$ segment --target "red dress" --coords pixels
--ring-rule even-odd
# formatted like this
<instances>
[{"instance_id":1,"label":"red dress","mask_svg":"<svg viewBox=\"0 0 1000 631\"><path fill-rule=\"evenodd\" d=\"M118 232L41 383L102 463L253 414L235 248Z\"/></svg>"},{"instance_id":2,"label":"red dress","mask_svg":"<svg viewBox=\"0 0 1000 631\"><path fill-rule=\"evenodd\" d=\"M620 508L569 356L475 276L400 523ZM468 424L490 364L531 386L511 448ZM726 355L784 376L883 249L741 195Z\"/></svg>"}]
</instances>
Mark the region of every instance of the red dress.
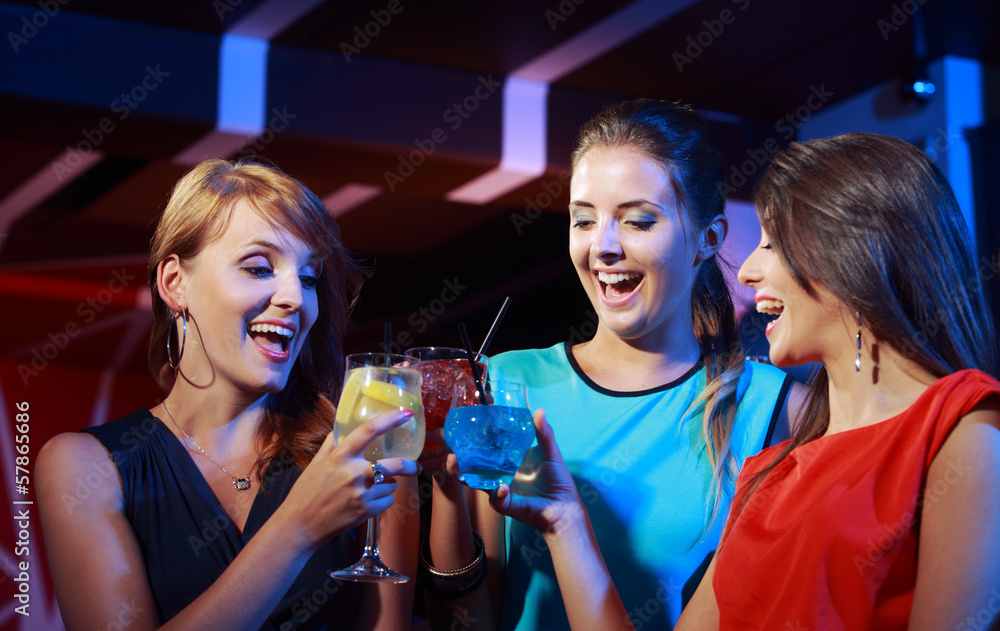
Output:
<instances>
[{"instance_id":1,"label":"red dress","mask_svg":"<svg viewBox=\"0 0 1000 631\"><path fill-rule=\"evenodd\" d=\"M904 629L908 626L916 579L920 511L926 503L928 511L969 469L967 461L950 463L944 477L924 489L930 464L956 423L989 394L1000 393L1000 382L977 370L964 370L937 380L904 412L888 420L814 440L793 450L758 488L734 524L730 519L716 566L713 584L720 612L720 629L777 630L875 630ZM769 464L784 445L776 445L745 461L738 485ZM743 490L731 506L739 506Z\"/></svg>"}]
</instances>

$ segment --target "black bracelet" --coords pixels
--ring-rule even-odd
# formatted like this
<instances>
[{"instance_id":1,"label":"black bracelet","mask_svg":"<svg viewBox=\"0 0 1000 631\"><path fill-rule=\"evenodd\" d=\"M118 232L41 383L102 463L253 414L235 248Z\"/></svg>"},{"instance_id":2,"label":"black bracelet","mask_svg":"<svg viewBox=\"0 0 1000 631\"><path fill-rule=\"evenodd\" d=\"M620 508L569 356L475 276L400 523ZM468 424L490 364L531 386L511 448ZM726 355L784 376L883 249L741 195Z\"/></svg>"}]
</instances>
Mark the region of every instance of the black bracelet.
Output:
<instances>
[{"instance_id":1,"label":"black bracelet","mask_svg":"<svg viewBox=\"0 0 1000 631\"><path fill-rule=\"evenodd\" d=\"M432 566L428 561L429 553L429 538L425 539L420 549L420 574L423 586L428 592L440 598L449 599L461 598L475 591L482 583L486 575L486 568L485 547L481 537L474 529L472 533L476 547L476 557L471 563L464 567L453 570L441 570Z\"/></svg>"}]
</instances>

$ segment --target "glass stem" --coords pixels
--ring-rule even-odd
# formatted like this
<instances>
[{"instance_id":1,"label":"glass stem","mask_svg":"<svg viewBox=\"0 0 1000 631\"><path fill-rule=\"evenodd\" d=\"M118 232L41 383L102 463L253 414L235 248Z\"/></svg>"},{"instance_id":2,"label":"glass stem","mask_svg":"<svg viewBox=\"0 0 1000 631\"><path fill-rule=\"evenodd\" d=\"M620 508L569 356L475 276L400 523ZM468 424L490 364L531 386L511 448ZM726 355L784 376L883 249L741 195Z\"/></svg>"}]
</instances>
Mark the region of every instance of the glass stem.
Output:
<instances>
[{"instance_id":1,"label":"glass stem","mask_svg":"<svg viewBox=\"0 0 1000 631\"><path fill-rule=\"evenodd\" d=\"M378 546L379 515L377 514L368 520L367 537L363 556L380 560Z\"/></svg>"}]
</instances>

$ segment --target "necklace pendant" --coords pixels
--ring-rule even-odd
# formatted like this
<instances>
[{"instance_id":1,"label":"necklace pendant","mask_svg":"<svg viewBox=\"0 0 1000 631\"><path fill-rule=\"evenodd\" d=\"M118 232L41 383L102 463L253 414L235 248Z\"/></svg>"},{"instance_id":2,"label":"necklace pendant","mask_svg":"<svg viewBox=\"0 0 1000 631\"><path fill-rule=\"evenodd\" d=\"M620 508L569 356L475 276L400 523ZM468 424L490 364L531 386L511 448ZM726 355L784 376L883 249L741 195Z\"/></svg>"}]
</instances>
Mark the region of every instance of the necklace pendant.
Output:
<instances>
[{"instance_id":1,"label":"necklace pendant","mask_svg":"<svg viewBox=\"0 0 1000 631\"><path fill-rule=\"evenodd\" d=\"M248 476L243 478L234 479L234 485L236 489L241 491L246 490L250 488L250 480Z\"/></svg>"}]
</instances>

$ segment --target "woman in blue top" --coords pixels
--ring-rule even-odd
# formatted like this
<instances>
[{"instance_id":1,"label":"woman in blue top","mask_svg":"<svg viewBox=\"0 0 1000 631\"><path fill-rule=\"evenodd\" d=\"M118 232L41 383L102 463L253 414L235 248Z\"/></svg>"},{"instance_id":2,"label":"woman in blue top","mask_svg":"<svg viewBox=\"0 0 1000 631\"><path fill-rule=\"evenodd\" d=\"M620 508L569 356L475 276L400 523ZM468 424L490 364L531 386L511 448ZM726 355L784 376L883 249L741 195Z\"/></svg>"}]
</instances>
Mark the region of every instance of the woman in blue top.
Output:
<instances>
[{"instance_id":1,"label":"woman in blue top","mask_svg":"<svg viewBox=\"0 0 1000 631\"><path fill-rule=\"evenodd\" d=\"M490 360L492 378L527 383L529 406L546 412L595 529L596 539L635 628L671 628L681 612L685 584L696 580L718 542L737 474L744 459L789 431L785 403L791 382L778 369L745 361L731 296L716 256L727 234L724 176L720 156L705 120L688 106L646 99L610 106L582 127L572 159L569 252L599 320L594 338L578 345L505 353ZM488 507L486 494L470 497L473 526L482 536L489 588L469 592L475 581L447 583L442 571L467 566L478 546L462 517L465 500L453 480L439 476L430 540L423 559L440 607L453 613L465 606L480 620L498 621L502 629L556 629L570 628L547 548L536 530L513 521L502 522Z\"/></svg>"}]
</instances>

